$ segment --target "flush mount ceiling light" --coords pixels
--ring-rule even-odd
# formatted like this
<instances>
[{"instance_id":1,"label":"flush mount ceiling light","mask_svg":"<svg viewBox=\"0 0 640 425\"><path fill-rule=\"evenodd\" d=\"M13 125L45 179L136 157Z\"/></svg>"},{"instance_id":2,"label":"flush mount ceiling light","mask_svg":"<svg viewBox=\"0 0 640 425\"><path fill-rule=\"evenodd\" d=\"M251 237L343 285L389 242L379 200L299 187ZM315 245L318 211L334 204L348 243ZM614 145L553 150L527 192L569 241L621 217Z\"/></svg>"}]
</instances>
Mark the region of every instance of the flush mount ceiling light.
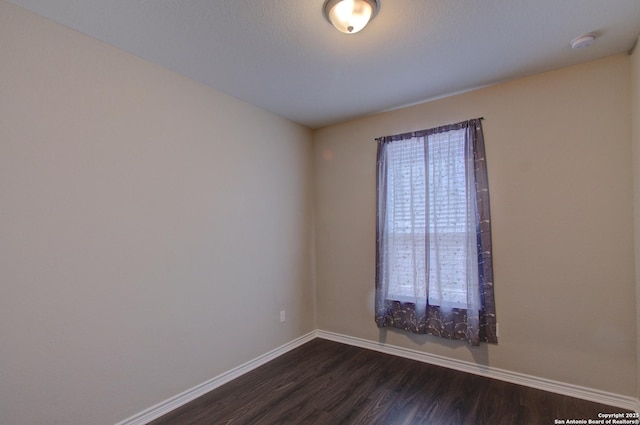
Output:
<instances>
[{"instance_id":1,"label":"flush mount ceiling light","mask_svg":"<svg viewBox=\"0 0 640 425\"><path fill-rule=\"evenodd\" d=\"M367 24L376 14L379 8L378 0L326 0L324 7L324 13L329 22L337 29L342 32L348 34L353 34L358 32L364 28Z\"/></svg>"}]
</instances>

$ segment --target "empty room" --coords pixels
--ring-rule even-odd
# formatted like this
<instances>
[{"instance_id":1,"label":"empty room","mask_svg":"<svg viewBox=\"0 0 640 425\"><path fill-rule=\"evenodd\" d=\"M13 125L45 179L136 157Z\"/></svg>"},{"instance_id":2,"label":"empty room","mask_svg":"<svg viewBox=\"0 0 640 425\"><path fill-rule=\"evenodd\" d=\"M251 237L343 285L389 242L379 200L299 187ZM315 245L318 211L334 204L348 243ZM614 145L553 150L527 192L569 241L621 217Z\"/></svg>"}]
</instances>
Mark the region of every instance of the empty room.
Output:
<instances>
[{"instance_id":1,"label":"empty room","mask_svg":"<svg viewBox=\"0 0 640 425\"><path fill-rule=\"evenodd\" d=\"M393 424L640 424L640 51L640 2L636 0L275 0L0 0L0 425Z\"/></svg>"}]
</instances>

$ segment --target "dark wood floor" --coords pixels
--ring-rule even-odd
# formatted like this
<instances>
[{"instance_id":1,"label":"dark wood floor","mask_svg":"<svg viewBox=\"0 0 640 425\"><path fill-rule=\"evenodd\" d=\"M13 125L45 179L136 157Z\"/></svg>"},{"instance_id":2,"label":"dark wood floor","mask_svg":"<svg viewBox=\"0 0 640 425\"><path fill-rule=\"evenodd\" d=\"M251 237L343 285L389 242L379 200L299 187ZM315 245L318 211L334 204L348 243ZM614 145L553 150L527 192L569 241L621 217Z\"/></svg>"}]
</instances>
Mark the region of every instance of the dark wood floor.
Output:
<instances>
[{"instance_id":1,"label":"dark wood floor","mask_svg":"<svg viewBox=\"0 0 640 425\"><path fill-rule=\"evenodd\" d=\"M320 339L316 339L222 386L151 423L151 425L187 425L220 424L248 425L269 424L307 424L330 425L334 424L445 425L483 424L492 425L539 425L554 424L554 419L597 419L597 413L623 412L621 409L443 368L351 346Z\"/></svg>"}]
</instances>

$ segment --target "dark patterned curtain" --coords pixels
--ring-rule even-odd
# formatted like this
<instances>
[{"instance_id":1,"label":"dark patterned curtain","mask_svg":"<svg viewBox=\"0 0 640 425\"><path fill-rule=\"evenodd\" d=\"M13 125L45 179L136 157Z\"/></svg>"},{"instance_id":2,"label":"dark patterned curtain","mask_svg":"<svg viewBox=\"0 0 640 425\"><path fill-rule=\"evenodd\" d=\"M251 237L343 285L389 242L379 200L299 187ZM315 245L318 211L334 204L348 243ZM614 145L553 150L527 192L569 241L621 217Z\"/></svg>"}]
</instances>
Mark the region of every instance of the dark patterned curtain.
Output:
<instances>
[{"instance_id":1,"label":"dark patterned curtain","mask_svg":"<svg viewBox=\"0 0 640 425\"><path fill-rule=\"evenodd\" d=\"M422 131L378 138L377 174L376 321L378 327L392 327L419 334L428 334L456 340L467 340L472 346L484 342L497 343L495 305L494 300L488 179L481 119L472 120Z\"/></svg>"}]
</instances>

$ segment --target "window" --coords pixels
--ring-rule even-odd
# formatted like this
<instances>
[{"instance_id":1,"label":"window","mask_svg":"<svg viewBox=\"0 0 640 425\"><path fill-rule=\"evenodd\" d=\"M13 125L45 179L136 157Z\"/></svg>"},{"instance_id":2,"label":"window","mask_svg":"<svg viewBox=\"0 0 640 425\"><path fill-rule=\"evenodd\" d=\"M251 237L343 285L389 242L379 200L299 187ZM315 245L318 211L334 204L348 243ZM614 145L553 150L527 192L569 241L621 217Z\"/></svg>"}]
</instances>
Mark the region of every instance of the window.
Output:
<instances>
[{"instance_id":1,"label":"window","mask_svg":"<svg viewBox=\"0 0 640 425\"><path fill-rule=\"evenodd\" d=\"M457 331L447 332L444 325L429 325L429 318L436 318L435 323L446 317L453 320L456 315L472 322L483 313L486 327L486 299L490 298L490 322L495 320L490 244L490 226L481 120L472 120L466 122L420 132L382 138L378 139L378 208L376 290L376 320L379 326L394 326L420 333L446 334L450 338L467 339L474 344L475 338L468 336L469 327L474 332L480 325L464 323L464 327L457 325Z\"/></svg>"},{"instance_id":2,"label":"window","mask_svg":"<svg viewBox=\"0 0 640 425\"><path fill-rule=\"evenodd\" d=\"M417 298L426 302L427 294L432 305L467 308L468 256L477 257L477 252L467 252L464 248L466 244L467 228L466 212L468 207L466 192L464 141L464 130L459 129L443 133L428 135L426 142L429 154L425 161L425 144L419 139L400 140L389 144L387 158L389 170L387 184L388 195L386 202L388 237L391 254L388 258L390 271L388 297L405 301ZM429 285L427 290L427 282L438 283Z\"/></svg>"}]
</instances>

